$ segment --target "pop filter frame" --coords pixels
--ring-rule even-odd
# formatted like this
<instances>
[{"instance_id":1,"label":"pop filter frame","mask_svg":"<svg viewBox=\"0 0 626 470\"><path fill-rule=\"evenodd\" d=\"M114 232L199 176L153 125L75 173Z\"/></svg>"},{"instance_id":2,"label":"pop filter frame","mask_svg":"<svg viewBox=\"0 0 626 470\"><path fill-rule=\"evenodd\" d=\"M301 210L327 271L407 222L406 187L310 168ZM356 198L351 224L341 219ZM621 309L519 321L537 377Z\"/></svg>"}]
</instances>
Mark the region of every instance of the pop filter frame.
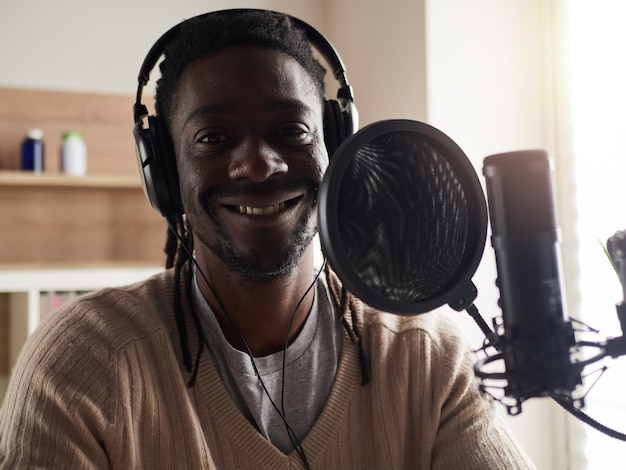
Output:
<instances>
[{"instance_id":1,"label":"pop filter frame","mask_svg":"<svg viewBox=\"0 0 626 470\"><path fill-rule=\"evenodd\" d=\"M476 288L471 280L483 255L487 233L488 215L485 197L476 171L463 151L454 141L441 131L425 123L412 120L397 119L376 122L365 127L347 139L330 158L330 162L319 189L318 200L318 226L322 248L332 268L348 290L367 304L380 310L403 315L415 315L427 312L446 304L458 311L471 307L477 294ZM415 142L435 150L439 159L445 160L446 168L452 171L455 183L463 193L466 226L465 243L458 265L442 287L432 294L418 300L390 298L370 283L356 269L342 240L342 226L339 208L343 181L361 150L377 139L393 134L415 137ZM410 157L418 159L422 157L417 154ZM363 212L369 207L362 207Z\"/></svg>"}]
</instances>

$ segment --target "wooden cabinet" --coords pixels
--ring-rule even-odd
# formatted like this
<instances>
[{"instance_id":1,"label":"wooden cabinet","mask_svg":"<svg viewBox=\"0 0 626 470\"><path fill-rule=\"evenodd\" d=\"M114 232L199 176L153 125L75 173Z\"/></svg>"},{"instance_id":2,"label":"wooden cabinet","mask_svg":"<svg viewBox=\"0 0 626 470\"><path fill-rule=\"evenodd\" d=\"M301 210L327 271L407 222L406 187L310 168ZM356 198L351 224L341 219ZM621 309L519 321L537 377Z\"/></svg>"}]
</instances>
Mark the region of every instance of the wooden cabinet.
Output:
<instances>
[{"instance_id":1,"label":"wooden cabinet","mask_svg":"<svg viewBox=\"0 0 626 470\"><path fill-rule=\"evenodd\" d=\"M152 209L142 190L132 137L134 96L40 90L0 88L0 264L10 262L137 261L160 261L164 259L162 251L165 242L166 224L160 215ZM71 177L59 173L59 155L62 133L71 129L79 130L87 144L87 177ZM23 137L32 126L43 129L45 150L45 172L39 175L20 171L21 163L20 149Z\"/></svg>"}]
</instances>

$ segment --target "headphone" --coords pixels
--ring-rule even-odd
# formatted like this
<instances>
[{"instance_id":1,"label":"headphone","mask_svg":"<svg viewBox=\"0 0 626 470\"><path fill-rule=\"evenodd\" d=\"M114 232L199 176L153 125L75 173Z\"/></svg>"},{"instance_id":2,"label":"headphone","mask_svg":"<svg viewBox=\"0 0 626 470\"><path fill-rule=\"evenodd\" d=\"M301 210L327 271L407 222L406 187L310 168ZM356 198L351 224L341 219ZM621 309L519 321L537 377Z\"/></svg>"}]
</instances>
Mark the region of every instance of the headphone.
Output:
<instances>
[{"instance_id":1,"label":"headphone","mask_svg":"<svg viewBox=\"0 0 626 470\"><path fill-rule=\"evenodd\" d=\"M174 149L167 127L162 117L158 115L148 115L147 107L141 103L143 88L148 83L150 74L163 54L166 47L179 33L183 25L189 21L214 15L234 15L252 11L264 11L255 9L232 9L206 13L186 20L171 28L161 36L148 52L139 71L136 101L133 107L134 122L133 133L135 140L137 157L144 192L152 206L166 218L183 213ZM354 134L358 127L358 114L342 60L335 49L325 37L313 27L303 21L289 15L283 14L303 30L308 40L330 66L335 78L339 83L336 100L324 99L323 126L326 147L330 157L346 138ZM148 121L144 129L144 120Z\"/></svg>"}]
</instances>

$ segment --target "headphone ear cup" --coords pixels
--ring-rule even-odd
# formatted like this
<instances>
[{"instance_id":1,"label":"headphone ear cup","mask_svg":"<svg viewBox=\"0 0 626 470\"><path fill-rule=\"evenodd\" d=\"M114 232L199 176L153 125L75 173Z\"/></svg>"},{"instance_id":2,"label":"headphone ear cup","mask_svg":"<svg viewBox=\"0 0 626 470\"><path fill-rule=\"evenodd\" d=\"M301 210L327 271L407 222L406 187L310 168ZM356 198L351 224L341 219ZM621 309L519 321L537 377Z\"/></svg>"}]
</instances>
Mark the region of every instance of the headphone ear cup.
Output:
<instances>
[{"instance_id":1,"label":"headphone ear cup","mask_svg":"<svg viewBox=\"0 0 626 470\"><path fill-rule=\"evenodd\" d=\"M348 136L346 133L346 125L344 119L343 113L338 102L335 100L325 100L324 105L324 135L327 151L330 158L341 144Z\"/></svg>"},{"instance_id":2,"label":"headphone ear cup","mask_svg":"<svg viewBox=\"0 0 626 470\"><path fill-rule=\"evenodd\" d=\"M144 193L153 207L165 217L173 216L183 212L173 146L169 133L162 119L158 116L148 116L148 128L144 130L142 121L138 121L133 128L133 132L135 139L137 156Z\"/></svg>"}]
</instances>

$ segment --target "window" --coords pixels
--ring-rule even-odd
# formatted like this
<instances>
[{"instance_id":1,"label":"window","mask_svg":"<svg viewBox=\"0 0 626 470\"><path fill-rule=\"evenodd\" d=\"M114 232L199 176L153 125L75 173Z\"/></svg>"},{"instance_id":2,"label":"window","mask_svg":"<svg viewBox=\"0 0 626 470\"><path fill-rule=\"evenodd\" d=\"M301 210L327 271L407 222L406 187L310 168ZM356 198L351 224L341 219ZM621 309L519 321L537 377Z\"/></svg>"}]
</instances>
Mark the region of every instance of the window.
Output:
<instances>
[{"instance_id":1,"label":"window","mask_svg":"<svg viewBox=\"0 0 626 470\"><path fill-rule=\"evenodd\" d=\"M618 230L626 230L626 62L625 58L626 36L626 3L622 0L569 0L570 54L572 100L573 142L577 190L575 203L579 211L577 229L579 241L580 288L582 320L601 331L602 336L618 336L622 333L615 313L615 304L623 299L621 286L615 273L603 253L601 245ZM609 369L599 380L586 399L586 413L601 423L626 434L626 356L612 362ZM589 469L610 469L626 461L626 442L613 439L588 427L585 448Z\"/></svg>"}]
</instances>

